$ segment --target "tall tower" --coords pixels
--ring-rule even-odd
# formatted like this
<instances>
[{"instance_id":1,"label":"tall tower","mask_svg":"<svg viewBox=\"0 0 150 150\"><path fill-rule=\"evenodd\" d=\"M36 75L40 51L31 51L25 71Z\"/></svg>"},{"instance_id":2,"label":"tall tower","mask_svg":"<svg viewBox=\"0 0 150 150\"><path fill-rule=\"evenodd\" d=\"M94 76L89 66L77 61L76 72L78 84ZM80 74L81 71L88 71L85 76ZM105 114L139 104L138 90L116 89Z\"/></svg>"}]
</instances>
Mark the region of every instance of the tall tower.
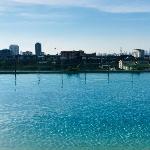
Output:
<instances>
[{"instance_id":1,"label":"tall tower","mask_svg":"<svg viewBox=\"0 0 150 150\"><path fill-rule=\"evenodd\" d=\"M42 48L41 43L36 43L35 46L35 52L36 56L40 56L42 52Z\"/></svg>"},{"instance_id":2,"label":"tall tower","mask_svg":"<svg viewBox=\"0 0 150 150\"><path fill-rule=\"evenodd\" d=\"M9 49L12 53L14 55L19 55L19 46L17 45L11 45L10 44Z\"/></svg>"}]
</instances>

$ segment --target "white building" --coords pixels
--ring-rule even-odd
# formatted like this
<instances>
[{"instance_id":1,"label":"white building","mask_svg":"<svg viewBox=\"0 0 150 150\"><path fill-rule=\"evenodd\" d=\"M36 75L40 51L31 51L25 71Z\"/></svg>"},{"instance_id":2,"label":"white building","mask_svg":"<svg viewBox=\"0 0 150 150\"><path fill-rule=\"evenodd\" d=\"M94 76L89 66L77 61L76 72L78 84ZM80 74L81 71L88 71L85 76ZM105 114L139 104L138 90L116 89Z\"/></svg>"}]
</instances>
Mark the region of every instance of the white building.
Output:
<instances>
[{"instance_id":1,"label":"white building","mask_svg":"<svg viewBox=\"0 0 150 150\"><path fill-rule=\"evenodd\" d=\"M15 55L19 55L19 46L17 45L10 45L9 48L10 51L12 51L12 54Z\"/></svg>"},{"instance_id":2,"label":"white building","mask_svg":"<svg viewBox=\"0 0 150 150\"><path fill-rule=\"evenodd\" d=\"M118 69L124 70L128 70L126 71L131 70L134 68L132 68L133 62L129 61L124 61L120 60L118 65L120 65L118 67L120 68Z\"/></svg>"},{"instance_id":3,"label":"white building","mask_svg":"<svg viewBox=\"0 0 150 150\"><path fill-rule=\"evenodd\" d=\"M136 58L144 58L145 52L144 50L140 49L135 49L134 48L133 53L132 55Z\"/></svg>"}]
</instances>

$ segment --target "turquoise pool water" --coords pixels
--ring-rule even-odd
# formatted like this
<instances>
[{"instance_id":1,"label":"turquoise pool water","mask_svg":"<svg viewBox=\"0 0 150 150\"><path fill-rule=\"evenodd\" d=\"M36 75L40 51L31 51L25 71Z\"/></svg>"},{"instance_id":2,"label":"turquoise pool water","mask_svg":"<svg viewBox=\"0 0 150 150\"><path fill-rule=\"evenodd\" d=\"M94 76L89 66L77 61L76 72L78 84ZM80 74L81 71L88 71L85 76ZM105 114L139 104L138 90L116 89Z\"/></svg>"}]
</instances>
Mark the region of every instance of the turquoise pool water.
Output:
<instances>
[{"instance_id":1,"label":"turquoise pool water","mask_svg":"<svg viewBox=\"0 0 150 150\"><path fill-rule=\"evenodd\" d=\"M63 74L41 74L17 75L16 80L14 75L0 75L0 150L150 150L150 73L133 74L127 73L123 74L119 73L107 74L98 74Z\"/></svg>"}]
</instances>

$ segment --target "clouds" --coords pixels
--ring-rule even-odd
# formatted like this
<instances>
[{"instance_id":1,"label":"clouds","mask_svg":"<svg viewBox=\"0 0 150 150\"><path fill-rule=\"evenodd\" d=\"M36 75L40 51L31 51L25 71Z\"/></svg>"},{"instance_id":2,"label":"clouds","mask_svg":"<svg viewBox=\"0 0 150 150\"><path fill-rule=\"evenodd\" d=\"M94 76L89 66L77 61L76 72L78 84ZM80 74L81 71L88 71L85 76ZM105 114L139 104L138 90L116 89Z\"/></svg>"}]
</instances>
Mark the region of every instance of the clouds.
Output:
<instances>
[{"instance_id":1,"label":"clouds","mask_svg":"<svg viewBox=\"0 0 150 150\"><path fill-rule=\"evenodd\" d=\"M66 7L83 7L92 9L96 9L96 10L105 12L114 13L135 13L150 12L150 4L149 0L133 0L135 1L127 0L9 0L12 2L17 4L36 5L47 5L51 6Z\"/></svg>"},{"instance_id":2,"label":"clouds","mask_svg":"<svg viewBox=\"0 0 150 150\"><path fill-rule=\"evenodd\" d=\"M132 0L134 1L128 0L1 0L0 3L0 10L4 10L5 7L12 7L28 5L28 6L45 5L63 7L82 7L94 9L101 11L113 13L127 13L144 12L150 12L150 4L149 0Z\"/></svg>"},{"instance_id":3,"label":"clouds","mask_svg":"<svg viewBox=\"0 0 150 150\"><path fill-rule=\"evenodd\" d=\"M20 40L25 41L32 41L33 43L37 40L42 42L42 39L54 39L49 43L55 43L53 47L59 47L68 49L71 48L93 48L97 49L102 47L107 48L108 45L113 48L121 45L125 47L124 45L130 45L134 47L138 43L140 44L142 40L145 41L149 41L149 32L150 20L149 16L150 10L150 0L0 0L0 31L2 35L1 41L10 41L14 38L18 37L18 43ZM60 43L66 43L66 46L60 46ZM142 43L149 45L149 42ZM64 42L58 39L64 39ZM27 43L22 46L26 47ZM8 46L11 43L7 42ZM27 46L29 47L33 45Z\"/></svg>"},{"instance_id":4,"label":"clouds","mask_svg":"<svg viewBox=\"0 0 150 150\"><path fill-rule=\"evenodd\" d=\"M3 16L2 21L8 19L4 17L12 18L10 20L14 17L14 20L21 21L24 19L24 21L35 21L39 20L45 22L68 22L73 20L74 22L78 20L76 19L81 17L86 18L87 16L91 17L91 14L95 14L96 11L98 17L101 13L111 14L117 14L116 16L119 14L129 14L150 13L150 1L148 0L132 0L134 1L128 0L1 0L0 3L0 15ZM130 18L131 21L134 18ZM140 20L141 18L138 17ZM134 20L138 18L136 17L136 18Z\"/></svg>"}]
</instances>

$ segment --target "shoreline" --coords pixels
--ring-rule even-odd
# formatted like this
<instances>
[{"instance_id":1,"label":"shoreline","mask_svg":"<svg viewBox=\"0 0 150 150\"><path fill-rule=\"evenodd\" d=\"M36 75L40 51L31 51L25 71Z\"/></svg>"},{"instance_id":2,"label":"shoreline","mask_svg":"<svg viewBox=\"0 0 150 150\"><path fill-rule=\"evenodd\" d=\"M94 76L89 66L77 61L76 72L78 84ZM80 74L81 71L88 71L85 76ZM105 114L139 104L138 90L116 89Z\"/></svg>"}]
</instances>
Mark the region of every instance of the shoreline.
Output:
<instances>
[{"instance_id":1,"label":"shoreline","mask_svg":"<svg viewBox=\"0 0 150 150\"><path fill-rule=\"evenodd\" d=\"M56 71L36 71L26 70L28 71L22 70L24 71L20 70L15 71L7 70L9 71L3 70L5 71L0 71L0 74L63 74L61 73L68 74L72 74L87 73L150 73L150 69L149 71L144 70L146 71L136 70L130 71L120 70L112 71L98 70L94 70L78 71L60 71L62 70Z\"/></svg>"}]
</instances>

